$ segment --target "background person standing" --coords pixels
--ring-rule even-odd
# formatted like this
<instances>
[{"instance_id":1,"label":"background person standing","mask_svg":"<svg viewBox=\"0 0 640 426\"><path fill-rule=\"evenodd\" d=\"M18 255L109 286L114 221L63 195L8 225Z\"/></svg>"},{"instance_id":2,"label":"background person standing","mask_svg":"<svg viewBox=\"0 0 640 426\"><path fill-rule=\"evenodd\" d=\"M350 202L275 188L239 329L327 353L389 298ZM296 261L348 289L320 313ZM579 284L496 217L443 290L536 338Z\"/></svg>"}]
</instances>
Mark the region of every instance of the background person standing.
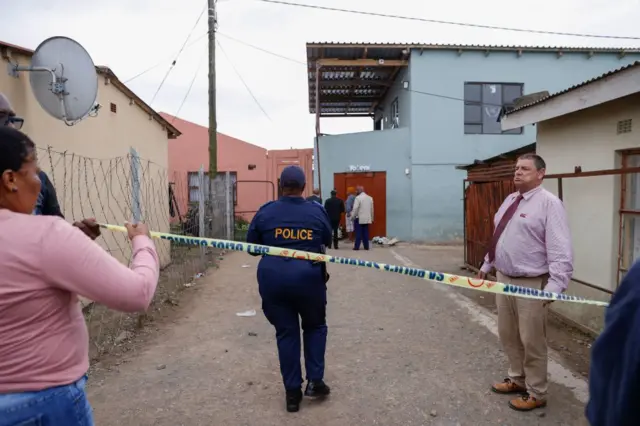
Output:
<instances>
[{"instance_id":1,"label":"background person standing","mask_svg":"<svg viewBox=\"0 0 640 426\"><path fill-rule=\"evenodd\" d=\"M359 251L361 242L363 243L365 250L369 250L369 244L370 240L369 231L369 225L373 223L374 213L373 199L365 192L363 186L358 186L356 190L358 194L355 199L352 214L354 221L354 226L356 235L354 249Z\"/></svg>"},{"instance_id":2,"label":"background person standing","mask_svg":"<svg viewBox=\"0 0 640 426\"><path fill-rule=\"evenodd\" d=\"M305 199L308 201L314 201L322 205L322 200L320 196L320 190L317 188L315 188L312 193L313 194Z\"/></svg>"},{"instance_id":3,"label":"background person standing","mask_svg":"<svg viewBox=\"0 0 640 426\"><path fill-rule=\"evenodd\" d=\"M343 200L337 197L337 192L334 188L331 192L331 197L325 201L324 207L329 217L330 222L333 232L333 247L338 250L338 232L342 215L345 211L345 206Z\"/></svg>"},{"instance_id":4,"label":"background person standing","mask_svg":"<svg viewBox=\"0 0 640 426\"><path fill-rule=\"evenodd\" d=\"M355 189L352 187L348 187L347 192L348 196L345 203L346 210L345 219L345 226L349 241L354 241L354 223L352 213L353 207L355 200L356 195L355 194Z\"/></svg>"},{"instance_id":5,"label":"background person standing","mask_svg":"<svg viewBox=\"0 0 640 426\"><path fill-rule=\"evenodd\" d=\"M573 272L571 239L567 217L562 201L541 186L546 170L546 164L540 156L533 154L525 154L518 159L515 170L514 183L518 191L508 196L494 217L495 231L479 275L482 279L495 267L499 282L558 293L566 291ZM510 407L519 411L529 411L546 405L548 385L548 352L546 336L546 325L549 302L503 295L495 295L498 312L498 331L500 339L509 360L508 379L491 387L493 391L500 394L523 394L509 402Z\"/></svg>"}]
</instances>

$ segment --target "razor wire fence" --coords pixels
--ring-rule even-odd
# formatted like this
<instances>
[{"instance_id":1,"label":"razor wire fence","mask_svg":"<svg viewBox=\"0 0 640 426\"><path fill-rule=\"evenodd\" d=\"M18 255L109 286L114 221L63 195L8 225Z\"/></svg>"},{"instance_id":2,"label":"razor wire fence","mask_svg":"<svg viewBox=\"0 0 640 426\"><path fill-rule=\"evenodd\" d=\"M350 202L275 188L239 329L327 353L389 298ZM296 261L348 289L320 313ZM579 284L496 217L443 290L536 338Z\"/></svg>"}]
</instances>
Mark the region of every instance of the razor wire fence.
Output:
<instances>
[{"instance_id":1,"label":"razor wire fence","mask_svg":"<svg viewBox=\"0 0 640 426\"><path fill-rule=\"evenodd\" d=\"M209 179L202 169L198 172L172 171L151 161L140 158L134 149L119 157L108 159L96 159L69 152L57 152L50 147L38 149L39 166L46 173L54 187L62 213L67 221L73 222L92 217L100 223L121 225L126 221L143 221L154 231L189 236L228 239L233 239L234 219L232 196L233 186L229 173L218 174L214 179ZM178 305L178 294L183 290L194 285L194 278L218 261L219 251L209 247L198 247L161 240L154 240L161 263L160 280L151 305L145 313L127 314L114 311L96 302L81 298L90 338L89 352L92 360L117 350L126 350L126 341L167 306ZM95 241L121 262L128 265L131 260L131 244L125 233L106 231Z\"/></svg>"}]
</instances>

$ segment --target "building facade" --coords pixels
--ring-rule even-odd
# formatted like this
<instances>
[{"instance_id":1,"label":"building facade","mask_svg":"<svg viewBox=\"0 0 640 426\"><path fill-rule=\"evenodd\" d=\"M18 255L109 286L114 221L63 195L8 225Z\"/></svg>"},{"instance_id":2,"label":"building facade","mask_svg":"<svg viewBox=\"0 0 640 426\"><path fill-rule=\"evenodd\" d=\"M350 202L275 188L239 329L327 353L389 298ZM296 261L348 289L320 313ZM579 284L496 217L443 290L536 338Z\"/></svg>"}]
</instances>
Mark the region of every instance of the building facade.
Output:
<instances>
[{"instance_id":1,"label":"building facade","mask_svg":"<svg viewBox=\"0 0 640 426\"><path fill-rule=\"evenodd\" d=\"M217 173L230 172L233 184L234 214L249 221L263 204L279 197L278 182L281 171L286 165L297 165L303 168L309 180L306 191L310 194L313 185L312 160L312 149L298 149L269 151L261 147L218 132ZM183 216L191 204L198 201L199 182L198 171L202 166L208 176L209 164L209 141L208 128L167 114L161 113L164 118L175 125L183 134L178 140L171 141L169 145L169 161L170 179L178 208ZM177 214L172 220L178 220Z\"/></svg>"},{"instance_id":2,"label":"building facade","mask_svg":"<svg viewBox=\"0 0 640 426\"><path fill-rule=\"evenodd\" d=\"M16 79L8 71L8 64L31 65L32 50L0 42L0 91L9 98L17 115L25 120L21 130L30 136L38 147L39 164L55 185L62 211L68 221L94 216L96 220L120 225L133 219L132 196L132 178L130 162L130 149L134 148L139 156L144 170L150 170L149 165L155 166L153 177L141 170L141 193L148 189L144 185L159 186L166 194L169 141L181 135L179 130L169 123L134 93L107 67L96 67L98 82L97 101L101 106L97 116L88 118L71 127L52 117L41 108L31 89L28 74L23 72ZM141 219L148 222L154 231L169 232L169 210L166 196L143 196L141 202ZM130 245L125 234L114 234L96 241L122 262L128 263L130 258ZM169 243L156 242L163 266L170 262Z\"/></svg>"},{"instance_id":3,"label":"building facade","mask_svg":"<svg viewBox=\"0 0 640 426\"><path fill-rule=\"evenodd\" d=\"M462 182L466 174L455 167L534 143L537 131L532 127L502 131L498 118L503 107L510 107L521 95L542 91L555 91L640 59L640 51L625 51L621 49L587 49L524 47L369 44L307 44L309 71L309 109L317 115L316 171L323 197L338 183L350 178L351 183L367 178L386 181L385 202L384 228L387 235L417 241L461 241L463 233ZM322 135L321 117L356 116L372 118L372 131L338 135Z\"/></svg>"},{"instance_id":4,"label":"building facade","mask_svg":"<svg viewBox=\"0 0 640 426\"><path fill-rule=\"evenodd\" d=\"M624 67L510 112L501 120L504 129L535 125L538 130L536 150L545 160L550 178L545 180L544 187L562 198L569 218L574 252L574 282L570 283L569 293L607 301L610 293L615 291L626 271L640 256L640 184L640 173L614 174L616 168L640 168L640 140L636 126L640 121L640 61ZM555 309L594 329L602 327L603 309L580 305L559 304Z\"/></svg>"}]
</instances>

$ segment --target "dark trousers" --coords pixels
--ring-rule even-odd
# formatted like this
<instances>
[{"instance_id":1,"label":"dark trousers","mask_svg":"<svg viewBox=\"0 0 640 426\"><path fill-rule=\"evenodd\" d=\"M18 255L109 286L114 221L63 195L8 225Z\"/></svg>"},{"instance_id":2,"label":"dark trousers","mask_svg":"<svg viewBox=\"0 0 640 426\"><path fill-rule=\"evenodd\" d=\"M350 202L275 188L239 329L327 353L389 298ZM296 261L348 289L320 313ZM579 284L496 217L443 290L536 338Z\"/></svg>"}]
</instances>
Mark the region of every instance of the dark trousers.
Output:
<instances>
[{"instance_id":1,"label":"dark trousers","mask_svg":"<svg viewBox=\"0 0 640 426\"><path fill-rule=\"evenodd\" d=\"M338 249L338 232L340 224L339 220L337 221L331 221L331 225L333 232L333 244L335 249Z\"/></svg>"},{"instance_id":2,"label":"dark trousers","mask_svg":"<svg viewBox=\"0 0 640 426\"><path fill-rule=\"evenodd\" d=\"M262 308L266 318L275 327L281 372L286 390L295 390L300 389L302 384L301 357L301 343L304 349L306 380L311 381L322 380L324 377L327 334L326 315L326 285L323 279L311 280L301 280L296 283L278 282L277 277L273 280L263 280L259 279L259 289L262 300ZM303 337L301 342L299 317L301 321Z\"/></svg>"},{"instance_id":3,"label":"dark trousers","mask_svg":"<svg viewBox=\"0 0 640 426\"><path fill-rule=\"evenodd\" d=\"M365 250L369 250L369 240L370 242L369 233L369 224L360 224L358 219L354 219L354 227L356 236L355 237L355 244L354 249L359 250L362 242Z\"/></svg>"}]
</instances>

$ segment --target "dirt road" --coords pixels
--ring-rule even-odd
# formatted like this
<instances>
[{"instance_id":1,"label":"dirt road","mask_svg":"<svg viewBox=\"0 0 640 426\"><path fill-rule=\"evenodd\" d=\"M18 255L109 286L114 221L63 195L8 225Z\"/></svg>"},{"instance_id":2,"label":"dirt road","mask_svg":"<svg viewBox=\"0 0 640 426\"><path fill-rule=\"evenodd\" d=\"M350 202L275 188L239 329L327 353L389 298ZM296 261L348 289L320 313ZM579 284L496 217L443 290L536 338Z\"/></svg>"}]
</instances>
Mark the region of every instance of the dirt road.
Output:
<instances>
[{"instance_id":1,"label":"dirt road","mask_svg":"<svg viewBox=\"0 0 640 426\"><path fill-rule=\"evenodd\" d=\"M551 381L549 407L537 413L517 413L507 407L508 398L491 394L489 384L505 377L506 363L496 335L495 317L453 289L408 277L362 268L332 265L330 271L328 316L329 332L326 379L333 389L330 399L321 404L306 401L298 414L285 413L273 329L262 315L255 277L257 259L241 253L227 255L219 269L199 281L196 292L180 306L182 315L164 325L140 349L129 355L110 371L100 370L92 376L89 391L97 425L157 425L250 426L301 425L310 426L403 425L582 425L587 383L555 361L555 354L551 355L550 369ZM400 246L392 249L377 248L370 252L359 252L343 249L336 254L395 264L414 265L447 272L459 272L460 247L417 248L410 246ZM256 317L240 318L235 313L256 308Z\"/></svg>"}]
</instances>

